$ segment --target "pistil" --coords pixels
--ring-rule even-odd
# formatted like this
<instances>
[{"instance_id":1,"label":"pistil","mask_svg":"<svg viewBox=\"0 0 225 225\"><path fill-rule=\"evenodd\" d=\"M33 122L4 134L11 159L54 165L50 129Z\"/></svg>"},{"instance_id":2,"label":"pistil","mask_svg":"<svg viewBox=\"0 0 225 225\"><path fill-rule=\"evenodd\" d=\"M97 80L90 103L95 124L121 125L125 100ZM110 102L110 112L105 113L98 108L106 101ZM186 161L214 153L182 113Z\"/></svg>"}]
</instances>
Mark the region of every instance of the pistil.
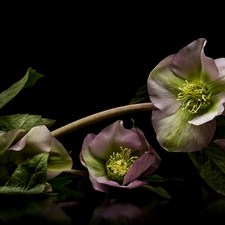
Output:
<instances>
[{"instance_id":1,"label":"pistil","mask_svg":"<svg viewBox=\"0 0 225 225\"><path fill-rule=\"evenodd\" d=\"M197 81L191 82L190 83L186 80L185 79L186 82L187 83L182 86L177 88L183 92L178 93L178 97L177 101L181 101L182 102L181 105L183 106L182 110L187 110L185 109L190 108L188 111L193 114L196 114L200 108L204 108L208 106L210 103L211 96L212 92L208 89L208 87L201 82Z\"/></svg>"},{"instance_id":2,"label":"pistil","mask_svg":"<svg viewBox=\"0 0 225 225\"><path fill-rule=\"evenodd\" d=\"M134 161L139 157L136 156L130 157L131 151L131 149L126 149L128 148L122 149L124 148L120 147L121 151L121 153L117 152L118 153L113 152L106 164L107 176L108 174L109 178L113 180L119 182L117 183L122 184L124 179L124 177L129 169L132 165Z\"/></svg>"}]
</instances>

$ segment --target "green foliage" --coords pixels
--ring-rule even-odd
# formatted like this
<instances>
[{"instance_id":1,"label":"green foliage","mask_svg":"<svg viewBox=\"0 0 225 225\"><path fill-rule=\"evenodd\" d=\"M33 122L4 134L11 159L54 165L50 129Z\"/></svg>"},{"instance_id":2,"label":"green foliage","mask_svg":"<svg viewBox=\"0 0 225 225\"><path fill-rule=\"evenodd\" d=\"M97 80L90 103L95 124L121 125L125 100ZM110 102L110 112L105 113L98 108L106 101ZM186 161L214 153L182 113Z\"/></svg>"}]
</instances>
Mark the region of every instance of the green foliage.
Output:
<instances>
[{"instance_id":1,"label":"green foliage","mask_svg":"<svg viewBox=\"0 0 225 225\"><path fill-rule=\"evenodd\" d=\"M188 153L190 157L202 178L206 181L206 183L219 193L225 195L225 151L219 147L219 146L212 142L208 145L208 146L201 150L196 152Z\"/></svg>"},{"instance_id":2,"label":"green foliage","mask_svg":"<svg viewBox=\"0 0 225 225\"><path fill-rule=\"evenodd\" d=\"M72 185L74 180L73 176L68 176L64 177L58 177L54 178L48 182L51 184L53 191L53 192L58 193L58 199L61 200L65 200L70 197L79 198L85 198L85 197L82 193L78 191L73 188L70 187L70 185Z\"/></svg>"},{"instance_id":3,"label":"green foliage","mask_svg":"<svg viewBox=\"0 0 225 225\"><path fill-rule=\"evenodd\" d=\"M40 117L42 116L36 115L21 114L17 114L15 115L1 116L0 119L0 129L4 131L7 131L15 129L22 129L26 131L26 132L28 131L35 126L44 125L48 127L52 126L55 122L55 120L53 120Z\"/></svg>"},{"instance_id":4,"label":"green foliage","mask_svg":"<svg viewBox=\"0 0 225 225\"><path fill-rule=\"evenodd\" d=\"M9 179L7 183L0 190L0 194L14 195L23 194L36 194L40 193L44 191L47 177L47 165L48 153L42 153L35 156L31 159L29 159L29 158L17 167L17 168Z\"/></svg>"},{"instance_id":5,"label":"green foliage","mask_svg":"<svg viewBox=\"0 0 225 225\"><path fill-rule=\"evenodd\" d=\"M6 90L1 93L0 94L0 108L1 108L17 95L21 90L27 87L32 86L34 85L36 81L42 77L44 76L40 74L35 72L35 70L32 70L30 67L27 72L23 78L17 82L15 83L10 87Z\"/></svg>"},{"instance_id":6,"label":"green foliage","mask_svg":"<svg viewBox=\"0 0 225 225\"><path fill-rule=\"evenodd\" d=\"M163 197L167 198L171 198L171 197L167 192L166 190L159 186L160 187L153 187L149 185L146 185L140 188L144 188L150 191L151 192L157 193L158 194Z\"/></svg>"},{"instance_id":7,"label":"green foliage","mask_svg":"<svg viewBox=\"0 0 225 225\"><path fill-rule=\"evenodd\" d=\"M146 84L140 88L136 93L134 97L132 99L129 104L133 104L145 102L149 102L150 101L148 92L147 88L147 84Z\"/></svg>"},{"instance_id":8,"label":"green foliage","mask_svg":"<svg viewBox=\"0 0 225 225\"><path fill-rule=\"evenodd\" d=\"M213 140L220 139L225 139L225 116L220 116L216 117L216 130L214 135Z\"/></svg>"}]
</instances>

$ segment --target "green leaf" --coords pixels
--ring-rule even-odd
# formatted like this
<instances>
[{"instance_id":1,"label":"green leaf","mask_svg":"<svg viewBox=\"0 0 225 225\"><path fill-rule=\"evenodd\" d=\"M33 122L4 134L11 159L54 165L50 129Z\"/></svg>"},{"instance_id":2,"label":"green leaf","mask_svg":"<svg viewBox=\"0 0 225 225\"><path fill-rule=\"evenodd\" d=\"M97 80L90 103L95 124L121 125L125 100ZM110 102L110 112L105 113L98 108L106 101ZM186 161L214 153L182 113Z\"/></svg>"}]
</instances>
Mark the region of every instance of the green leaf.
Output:
<instances>
[{"instance_id":1,"label":"green leaf","mask_svg":"<svg viewBox=\"0 0 225 225\"><path fill-rule=\"evenodd\" d=\"M225 139L225 116L219 116L217 117L216 118L216 130L212 140L221 139Z\"/></svg>"},{"instance_id":2,"label":"green leaf","mask_svg":"<svg viewBox=\"0 0 225 225\"><path fill-rule=\"evenodd\" d=\"M165 179L162 177L156 174L152 174L154 175L150 175L144 178L140 179L141 181L154 182L164 182L168 180L166 179Z\"/></svg>"},{"instance_id":3,"label":"green leaf","mask_svg":"<svg viewBox=\"0 0 225 225\"><path fill-rule=\"evenodd\" d=\"M36 73L34 69L33 71L30 67L27 72L23 78L17 82L15 83L10 87L6 90L1 93L0 94L0 108L1 108L18 94L22 89L27 87L30 86L34 85L37 80L42 77L43 77L43 75Z\"/></svg>"},{"instance_id":4,"label":"green leaf","mask_svg":"<svg viewBox=\"0 0 225 225\"><path fill-rule=\"evenodd\" d=\"M14 195L23 194L37 194L42 192L45 188L45 186L47 178L47 165L48 153L42 153L40 154L35 156L31 159L28 158L28 159L21 164L19 165L6 184L0 190L0 194Z\"/></svg>"},{"instance_id":5,"label":"green leaf","mask_svg":"<svg viewBox=\"0 0 225 225\"><path fill-rule=\"evenodd\" d=\"M73 176L68 176L66 177L57 177L50 180L49 183L51 184L53 191L53 192L57 192L60 196L59 196L61 200L65 200L67 198L73 196L71 197L78 198L85 198L85 195L84 195L78 191L70 188L71 187L67 186L73 182Z\"/></svg>"},{"instance_id":6,"label":"green leaf","mask_svg":"<svg viewBox=\"0 0 225 225\"><path fill-rule=\"evenodd\" d=\"M27 87L35 85L36 81L43 77L44 77L44 75L37 73L36 70L34 70L30 68L29 68L27 72L28 74L28 79L26 83L23 88L23 89Z\"/></svg>"},{"instance_id":7,"label":"green leaf","mask_svg":"<svg viewBox=\"0 0 225 225\"><path fill-rule=\"evenodd\" d=\"M140 187L143 188L144 188L150 191L158 194L166 198L171 198L171 196L167 193L166 189L165 191L162 187L153 187L149 185L145 185L145 186Z\"/></svg>"},{"instance_id":8,"label":"green leaf","mask_svg":"<svg viewBox=\"0 0 225 225\"><path fill-rule=\"evenodd\" d=\"M7 131L15 129L22 129L26 131L30 130L33 127L43 125L49 127L55 123L55 120L48 119L44 118L40 118L42 117L38 115L18 114L17 114L15 115L1 116L0 119L0 129L4 131Z\"/></svg>"},{"instance_id":9,"label":"green leaf","mask_svg":"<svg viewBox=\"0 0 225 225\"><path fill-rule=\"evenodd\" d=\"M129 104L134 104L144 102L148 102L150 101L148 92L147 88L147 84L146 84L140 88L136 93L132 100L131 100Z\"/></svg>"},{"instance_id":10,"label":"green leaf","mask_svg":"<svg viewBox=\"0 0 225 225\"><path fill-rule=\"evenodd\" d=\"M225 195L225 151L219 147L219 146L212 142L208 145L208 146L201 150L200 151L188 153L191 159L198 171L201 176L206 182L206 183L219 193Z\"/></svg>"}]
</instances>

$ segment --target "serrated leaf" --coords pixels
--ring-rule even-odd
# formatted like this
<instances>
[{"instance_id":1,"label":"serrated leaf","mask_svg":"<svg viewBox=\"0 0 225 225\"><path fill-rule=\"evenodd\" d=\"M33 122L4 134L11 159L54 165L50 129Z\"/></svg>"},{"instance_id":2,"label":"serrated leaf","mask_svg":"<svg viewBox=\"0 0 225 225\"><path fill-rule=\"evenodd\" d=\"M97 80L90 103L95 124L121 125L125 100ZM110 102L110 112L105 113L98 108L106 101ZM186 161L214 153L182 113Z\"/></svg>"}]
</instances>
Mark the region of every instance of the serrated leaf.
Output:
<instances>
[{"instance_id":1,"label":"serrated leaf","mask_svg":"<svg viewBox=\"0 0 225 225\"><path fill-rule=\"evenodd\" d=\"M43 125L49 127L55 123L55 120L54 120L43 118L42 117L38 115L20 114L15 114L17 115L1 116L0 119L0 129L4 131L7 131L15 129L22 129L26 131L30 130L33 127Z\"/></svg>"},{"instance_id":2,"label":"serrated leaf","mask_svg":"<svg viewBox=\"0 0 225 225\"><path fill-rule=\"evenodd\" d=\"M0 108L1 108L18 94L23 88L34 85L37 80L42 77L43 77L43 75L36 73L34 69L33 71L30 67L27 72L23 78L17 82L15 83L10 87L6 90L1 93L0 94Z\"/></svg>"},{"instance_id":3,"label":"serrated leaf","mask_svg":"<svg viewBox=\"0 0 225 225\"><path fill-rule=\"evenodd\" d=\"M14 195L23 194L36 194L40 193L44 191L47 178L47 167L48 153L42 153L40 154L35 156L31 159L29 159L29 158L18 166L6 184L0 190L0 194Z\"/></svg>"},{"instance_id":4,"label":"serrated leaf","mask_svg":"<svg viewBox=\"0 0 225 225\"><path fill-rule=\"evenodd\" d=\"M162 187L153 187L149 185L146 185L141 187L144 188L152 192L154 192L166 198L171 198L171 196L167 193L166 189L165 191Z\"/></svg>"},{"instance_id":5,"label":"serrated leaf","mask_svg":"<svg viewBox=\"0 0 225 225\"><path fill-rule=\"evenodd\" d=\"M134 104L144 102L148 102L150 101L148 92L147 88L147 84L146 84L140 88L136 93L132 100L131 100L129 104Z\"/></svg>"},{"instance_id":6,"label":"serrated leaf","mask_svg":"<svg viewBox=\"0 0 225 225\"><path fill-rule=\"evenodd\" d=\"M206 182L206 183L219 193L225 195L225 151L219 147L219 146L212 142L208 145L208 146L201 150L200 151L188 153L191 159L198 171L201 176Z\"/></svg>"}]
</instances>

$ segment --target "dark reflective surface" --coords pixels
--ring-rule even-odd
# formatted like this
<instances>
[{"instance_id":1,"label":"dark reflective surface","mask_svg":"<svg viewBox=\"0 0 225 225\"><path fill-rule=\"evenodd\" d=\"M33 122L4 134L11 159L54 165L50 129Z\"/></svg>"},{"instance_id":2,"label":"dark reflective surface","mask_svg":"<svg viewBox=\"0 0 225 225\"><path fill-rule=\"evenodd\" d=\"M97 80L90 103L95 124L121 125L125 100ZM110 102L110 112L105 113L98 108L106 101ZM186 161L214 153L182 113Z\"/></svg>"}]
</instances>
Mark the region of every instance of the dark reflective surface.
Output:
<instances>
[{"instance_id":1,"label":"dark reflective surface","mask_svg":"<svg viewBox=\"0 0 225 225\"><path fill-rule=\"evenodd\" d=\"M64 201L60 201L54 196L39 195L30 197L7 197L1 198L0 217L1 224L55 224L53 225L62 224L66 225L73 224L90 224L92 225L103 224L189 224L195 223L202 224L214 224L225 220L225 199L211 190L206 186L207 189L187 183L181 187L171 188L167 189L173 199L167 199L154 194L150 194L144 191L139 189L131 190L113 190L107 195L103 194L98 196L92 196L82 199L71 198Z\"/></svg>"}]
</instances>

